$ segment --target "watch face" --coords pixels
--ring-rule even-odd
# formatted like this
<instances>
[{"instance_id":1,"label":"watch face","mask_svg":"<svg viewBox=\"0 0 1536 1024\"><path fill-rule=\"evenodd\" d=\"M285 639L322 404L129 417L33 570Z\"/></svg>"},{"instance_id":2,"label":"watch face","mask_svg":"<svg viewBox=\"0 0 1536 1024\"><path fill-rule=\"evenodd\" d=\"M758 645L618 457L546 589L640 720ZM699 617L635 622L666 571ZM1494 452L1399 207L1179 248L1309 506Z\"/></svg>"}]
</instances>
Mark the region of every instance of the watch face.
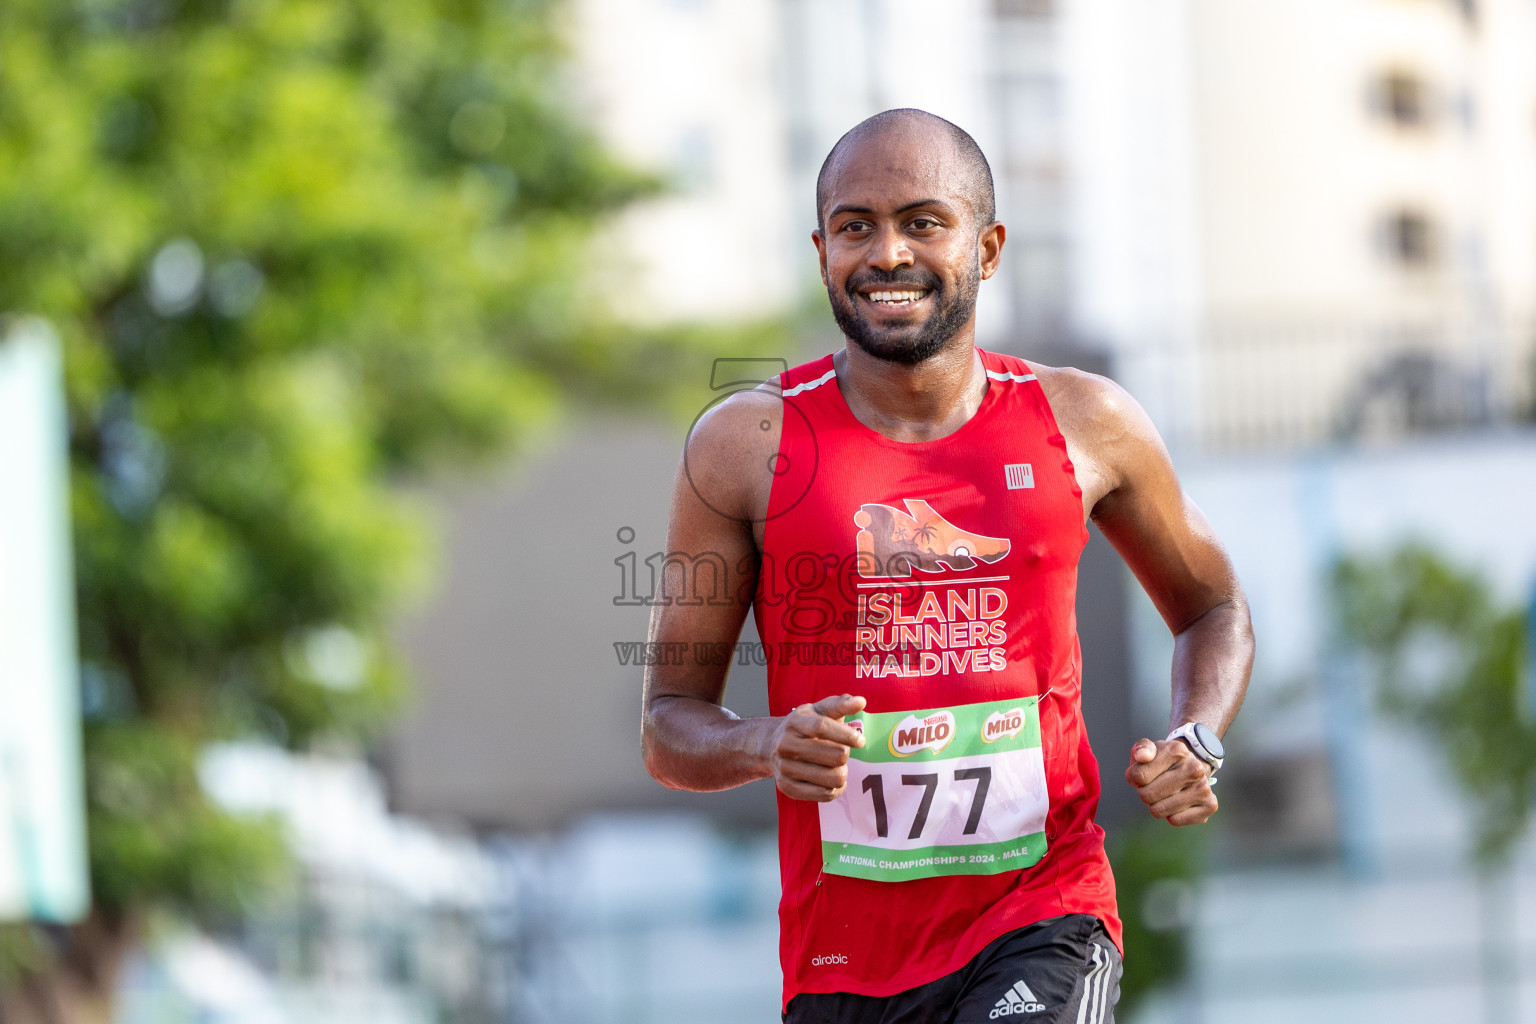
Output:
<instances>
[{"instance_id":1,"label":"watch face","mask_svg":"<svg viewBox=\"0 0 1536 1024\"><path fill-rule=\"evenodd\" d=\"M1220 740L1210 728L1200 723L1195 723L1193 731L1197 739L1206 750L1217 759L1224 759L1224 749Z\"/></svg>"}]
</instances>

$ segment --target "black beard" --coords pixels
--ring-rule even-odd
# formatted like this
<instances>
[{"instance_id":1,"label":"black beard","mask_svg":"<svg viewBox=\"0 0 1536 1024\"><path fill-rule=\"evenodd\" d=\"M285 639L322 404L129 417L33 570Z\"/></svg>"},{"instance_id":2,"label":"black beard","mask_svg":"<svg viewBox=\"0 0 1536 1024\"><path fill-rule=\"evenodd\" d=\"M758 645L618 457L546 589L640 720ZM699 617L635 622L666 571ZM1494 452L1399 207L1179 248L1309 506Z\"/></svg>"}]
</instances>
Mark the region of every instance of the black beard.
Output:
<instances>
[{"instance_id":1,"label":"black beard","mask_svg":"<svg viewBox=\"0 0 1536 1024\"><path fill-rule=\"evenodd\" d=\"M840 294L829 285L828 294L834 318L842 333L870 355L884 361L910 366L924 362L942 349L973 316L979 289L979 268L973 261L953 292L946 290L935 276L910 270L887 272L870 267L850 277ZM923 322L913 327L880 330L872 326L857 305L857 289L869 283L931 290L936 299L935 308Z\"/></svg>"}]
</instances>

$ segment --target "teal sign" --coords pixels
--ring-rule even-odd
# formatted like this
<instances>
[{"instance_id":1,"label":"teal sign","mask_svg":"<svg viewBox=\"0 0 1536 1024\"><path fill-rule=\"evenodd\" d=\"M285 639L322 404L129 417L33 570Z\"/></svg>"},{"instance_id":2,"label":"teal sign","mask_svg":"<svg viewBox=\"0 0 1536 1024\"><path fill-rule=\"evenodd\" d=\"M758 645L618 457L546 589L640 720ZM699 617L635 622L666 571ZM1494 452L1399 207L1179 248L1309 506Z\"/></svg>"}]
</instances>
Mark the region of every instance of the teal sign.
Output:
<instances>
[{"instance_id":1,"label":"teal sign","mask_svg":"<svg viewBox=\"0 0 1536 1024\"><path fill-rule=\"evenodd\" d=\"M0 919L32 918L66 923L82 917L89 903L85 842L75 600L69 522L66 429L60 344L51 329L40 320L0 321Z\"/></svg>"}]
</instances>

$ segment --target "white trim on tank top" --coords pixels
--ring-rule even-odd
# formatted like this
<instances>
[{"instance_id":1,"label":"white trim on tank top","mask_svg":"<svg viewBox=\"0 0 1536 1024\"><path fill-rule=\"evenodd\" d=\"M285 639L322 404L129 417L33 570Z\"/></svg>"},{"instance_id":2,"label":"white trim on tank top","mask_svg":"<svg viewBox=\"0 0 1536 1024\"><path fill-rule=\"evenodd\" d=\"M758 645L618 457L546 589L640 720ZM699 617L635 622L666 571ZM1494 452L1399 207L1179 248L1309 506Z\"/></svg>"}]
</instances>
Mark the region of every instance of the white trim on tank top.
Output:
<instances>
[{"instance_id":1,"label":"white trim on tank top","mask_svg":"<svg viewBox=\"0 0 1536 1024\"><path fill-rule=\"evenodd\" d=\"M836 374L836 370L830 370L821 377L813 381L807 381L783 392L782 397L786 398L794 397L803 392L814 389L834 379Z\"/></svg>"},{"instance_id":2,"label":"white trim on tank top","mask_svg":"<svg viewBox=\"0 0 1536 1024\"><path fill-rule=\"evenodd\" d=\"M835 377L836 371L830 370L822 376L816 380L804 382L782 393L782 397L789 398L824 385ZM1006 372L987 370L986 374L988 378L998 381L1009 381L1017 383L1023 383L1037 380L1036 374L1019 375Z\"/></svg>"}]
</instances>

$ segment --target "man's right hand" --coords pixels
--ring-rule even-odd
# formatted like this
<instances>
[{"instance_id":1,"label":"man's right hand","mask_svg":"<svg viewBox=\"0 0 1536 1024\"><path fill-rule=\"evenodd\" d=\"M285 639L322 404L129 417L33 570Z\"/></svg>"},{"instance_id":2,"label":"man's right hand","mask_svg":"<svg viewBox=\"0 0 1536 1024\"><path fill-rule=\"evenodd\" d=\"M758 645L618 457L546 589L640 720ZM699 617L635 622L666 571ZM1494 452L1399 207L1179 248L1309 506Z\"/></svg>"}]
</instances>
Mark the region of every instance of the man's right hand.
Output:
<instances>
[{"instance_id":1,"label":"man's right hand","mask_svg":"<svg viewBox=\"0 0 1536 1024\"><path fill-rule=\"evenodd\" d=\"M847 782L847 764L850 748L865 746L862 732L844 723L843 717L863 710L866 702L863 697L842 694L799 706L780 721L770 737L768 755L778 789L790 798L823 802L833 800L843 792Z\"/></svg>"}]
</instances>

